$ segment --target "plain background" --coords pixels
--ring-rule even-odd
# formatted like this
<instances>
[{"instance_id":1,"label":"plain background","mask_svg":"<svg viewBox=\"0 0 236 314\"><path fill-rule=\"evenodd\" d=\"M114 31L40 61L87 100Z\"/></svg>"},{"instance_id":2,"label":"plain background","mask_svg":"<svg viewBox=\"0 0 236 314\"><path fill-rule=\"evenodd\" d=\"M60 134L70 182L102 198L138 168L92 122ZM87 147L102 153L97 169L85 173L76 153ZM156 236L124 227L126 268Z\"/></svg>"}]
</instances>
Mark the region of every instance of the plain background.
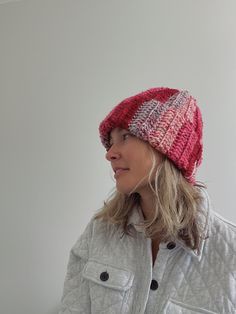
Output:
<instances>
[{"instance_id":1,"label":"plain background","mask_svg":"<svg viewBox=\"0 0 236 314\"><path fill-rule=\"evenodd\" d=\"M98 135L98 125L108 112L120 101L127 97L151 87L166 86L189 90L195 97L202 112L204 125L203 140L204 144L203 161L198 171L197 179L206 183L215 210L229 220L236 222L235 201L236 171L236 130L235 126L236 104L235 88L236 76L236 2L213 0L144 1L84 0L44 1L1 1L0 8L0 143L1 147L0 164L1 217L0 222L1 241L0 296L0 312L6 314L56 314L59 305L70 249L84 229L93 213L100 208L115 184L114 178Z\"/></svg>"}]
</instances>

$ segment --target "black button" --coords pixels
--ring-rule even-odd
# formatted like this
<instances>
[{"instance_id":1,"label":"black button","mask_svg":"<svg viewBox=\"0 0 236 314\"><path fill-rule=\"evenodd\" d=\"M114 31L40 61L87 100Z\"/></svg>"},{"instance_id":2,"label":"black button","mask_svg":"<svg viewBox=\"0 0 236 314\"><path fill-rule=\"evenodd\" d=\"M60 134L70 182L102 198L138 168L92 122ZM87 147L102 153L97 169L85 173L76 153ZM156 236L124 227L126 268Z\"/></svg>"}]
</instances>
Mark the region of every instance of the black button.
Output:
<instances>
[{"instance_id":1,"label":"black button","mask_svg":"<svg viewBox=\"0 0 236 314\"><path fill-rule=\"evenodd\" d=\"M150 289L151 288L153 290L157 290L158 286L158 283L154 278L151 283Z\"/></svg>"},{"instance_id":2,"label":"black button","mask_svg":"<svg viewBox=\"0 0 236 314\"><path fill-rule=\"evenodd\" d=\"M167 248L170 250L176 247L176 243L174 242L170 242L167 244Z\"/></svg>"},{"instance_id":3,"label":"black button","mask_svg":"<svg viewBox=\"0 0 236 314\"><path fill-rule=\"evenodd\" d=\"M102 272L100 275L100 279L103 281L107 281L109 277L109 274L106 272Z\"/></svg>"}]
</instances>

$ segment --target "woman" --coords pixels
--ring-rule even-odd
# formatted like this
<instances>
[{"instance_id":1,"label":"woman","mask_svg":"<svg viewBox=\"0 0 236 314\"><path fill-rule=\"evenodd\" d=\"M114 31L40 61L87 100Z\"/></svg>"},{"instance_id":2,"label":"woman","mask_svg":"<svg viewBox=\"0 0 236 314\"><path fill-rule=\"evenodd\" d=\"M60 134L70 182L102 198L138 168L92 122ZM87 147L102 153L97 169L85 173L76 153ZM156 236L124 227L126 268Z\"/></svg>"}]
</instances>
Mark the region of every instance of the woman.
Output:
<instances>
[{"instance_id":1,"label":"woman","mask_svg":"<svg viewBox=\"0 0 236 314\"><path fill-rule=\"evenodd\" d=\"M196 181L195 174L202 160L202 119L200 110L195 100L187 91L161 87L147 90L124 100L114 107L101 123L99 127L101 141L106 149L106 157L115 173L116 189L100 211L95 214L71 250L63 291L60 313L123 313L135 314L148 313L152 314L159 313L171 314L204 313L232 314L236 312L236 226L218 215L212 210L205 184Z\"/></svg>"}]
</instances>

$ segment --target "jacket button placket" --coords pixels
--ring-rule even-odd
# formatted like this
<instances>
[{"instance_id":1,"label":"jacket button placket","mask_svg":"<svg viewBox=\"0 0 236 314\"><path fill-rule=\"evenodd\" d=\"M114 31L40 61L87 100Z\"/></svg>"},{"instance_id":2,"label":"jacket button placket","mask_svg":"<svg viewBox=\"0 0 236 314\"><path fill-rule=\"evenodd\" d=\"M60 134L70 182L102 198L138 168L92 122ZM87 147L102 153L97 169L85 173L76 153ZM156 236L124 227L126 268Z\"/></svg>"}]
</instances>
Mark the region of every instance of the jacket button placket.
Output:
<instances>
[{"instance_id":1,"label":"jacket button placket","mask_svg":"<svg viewBox=\"0 0 236 314\"><path fill-rule=\"evenodd\" d=\"M162 306L164 301L163 296L163 292L165 289L165 282L163 282L164 275L166 270L166 266L169 258L172 254L171 250L173 250L176 245L172 241L168 243L163 243L163 242L160 244L158 253L156 259L156 261L152 270L152 277L153 275L150 285L150 291L148 301L146 307L147 314L148 313L160 313L159 311Z\"/></svg>"}]
</instances>

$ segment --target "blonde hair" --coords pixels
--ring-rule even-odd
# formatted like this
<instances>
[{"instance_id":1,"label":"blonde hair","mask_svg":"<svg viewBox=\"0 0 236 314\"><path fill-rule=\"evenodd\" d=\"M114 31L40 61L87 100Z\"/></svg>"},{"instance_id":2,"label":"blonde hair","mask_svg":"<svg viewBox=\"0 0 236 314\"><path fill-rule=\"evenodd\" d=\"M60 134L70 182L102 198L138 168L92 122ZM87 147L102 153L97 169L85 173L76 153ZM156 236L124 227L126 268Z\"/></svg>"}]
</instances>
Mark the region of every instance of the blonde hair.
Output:
<instances>
[{"instance_id":1,"label":"blonde hair","mask_svg":"<svg viewBox=\"0 0 236 314\"><path fill-rule=\"evenodd\" d=\"M151 153L152 161L152 167L148 175L148 184L153 194L155 202L153 217L145 220L143 223L137 225L142 226L147 236L154 240L157 236L160 241L166 242L171 239L176 238L181 240L192 250L199 249L202 227L199 222L198 217L199 213L206 214L201 205L203 198L200 188L207 188L204 183L198 181L193 185L188 182L179 169L175 166L173 162L164 155L161 154L162 158L161 163L157 164L155 149L150 146L148 142L146 142ZM133 207L140 204L140 195L134 191L140 183L127 195L116 190L108 197L107 201L104 201L104 206L94 215L94 219L101 219L121 226L125 234L132 236L128 227L128 219L131 214ZM150 180L154 173L154 183Z\"/></svg>"}]
</instances>

